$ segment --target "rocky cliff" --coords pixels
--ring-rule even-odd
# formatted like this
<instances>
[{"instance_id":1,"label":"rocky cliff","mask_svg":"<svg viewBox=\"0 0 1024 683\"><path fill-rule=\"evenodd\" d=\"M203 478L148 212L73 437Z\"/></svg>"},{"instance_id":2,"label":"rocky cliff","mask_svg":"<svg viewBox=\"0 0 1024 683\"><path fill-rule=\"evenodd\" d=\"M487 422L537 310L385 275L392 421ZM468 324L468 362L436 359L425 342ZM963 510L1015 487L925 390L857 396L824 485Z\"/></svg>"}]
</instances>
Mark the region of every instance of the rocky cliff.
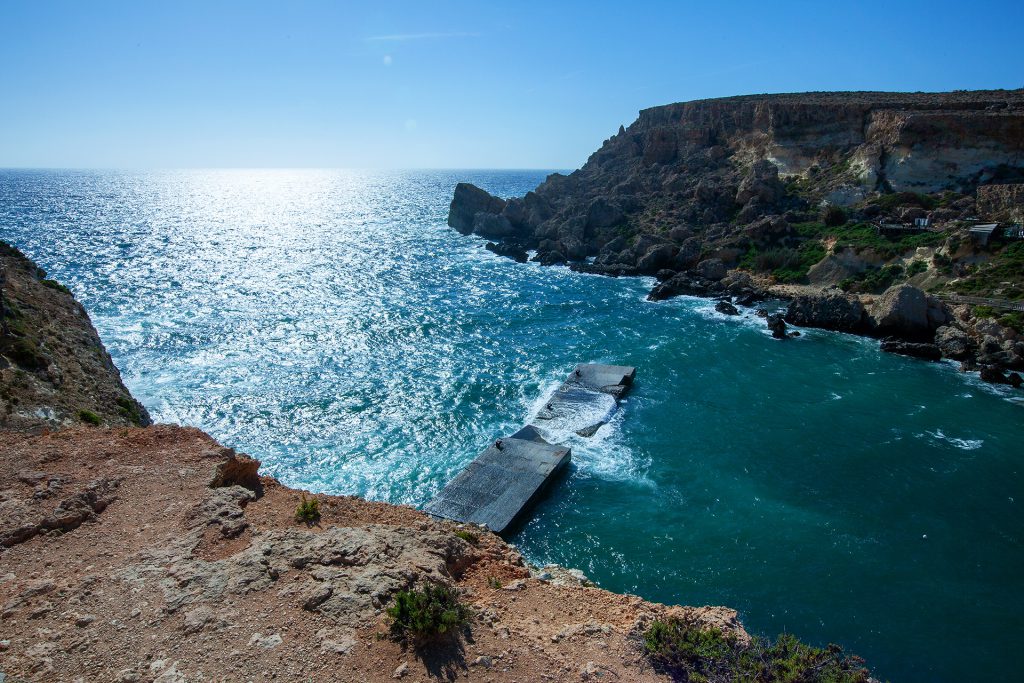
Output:
<instances>
[{"instance_id":1,"label":"rocky cliff","mask_svg":"<svg viewBox=\"0 0 1024 683\"><path fill-rule=\"evenodd\" d=\"M456 229L538 252L536 259L550 263L596 256L599 265L617 265L652 273L663 267L693 266L703 246L739 236L742 228L766 216L817 209L822 202L849 206L878 193L947 191L972 194L978 186L1024 177L1024 90L939 93L815 93L737 97L681 103L643 110L635 122L604 142L583 167L567 176L555 174L523 198L499 199L464 183L456 188L448 223Z\"/></svg>"},{"instance_id":2,"label":"rocky cliff","mask_svg":"<svg viewBox=\"0 0 1024 683\"><path fill-rule=\"evenodd\" d=\"M465 182L456 186L447 222L459 232L488 238L491 251L523 261L529 258L547 265L565 263L577 271L610 275L655 275L660 281L648 297L654 301L681 294L728 297L747 305L780 292L776 285L802 284L819 289L842 288L818 301L799 301L788 320L883 336L891 334L902 337L901 351L934 358L938 351L905 345L933 342L936 330L954 318L941 302L917 292L914 308L929 311L929 325L879 323L872 297L909 297L903 289L888 296L886 290L905 283L935 295L957 294L1024 301L1024 246L1019 228L999 228L999 239L981 241L969 230L979 219L1016 220L1024 214L1024 90L935 93L814 93L746 96L680 103L643 110L636 121L604 142L582 167L568 176L554 174L522 198L499 198ZM960 331L973 335L972 349L989 348L991 352L969 356L967 367L991 365L998 371L1024 368L1024 316L977 309L957 318ZM974 314L997 318L1003 333L975 332ZM838 323L829 318L840 308L849 308Z\"/></svg>"},{"instance_id":3,"label":"rocky cliff","mask_svg":"<svg viewBox=\"0 0 1024 683\"><path fill-rule=\"evenodd\" d=\"M150 419L145 408L133 398L123 384L119 372L92 325L85 310L64 286L47 278L43 271L11 245L0 241L0 428L50 428L83 423L141 426L149 425Z\"/></svg>"}]
</instances>

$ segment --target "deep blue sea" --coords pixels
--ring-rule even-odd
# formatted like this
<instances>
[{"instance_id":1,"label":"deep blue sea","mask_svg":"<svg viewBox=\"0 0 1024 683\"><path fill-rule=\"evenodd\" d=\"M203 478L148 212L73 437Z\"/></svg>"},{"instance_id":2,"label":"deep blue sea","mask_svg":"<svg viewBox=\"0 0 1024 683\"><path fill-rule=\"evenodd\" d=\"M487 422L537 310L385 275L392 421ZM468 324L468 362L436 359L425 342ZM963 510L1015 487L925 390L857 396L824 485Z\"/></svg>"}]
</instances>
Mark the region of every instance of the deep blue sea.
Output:
<instances>
[{"instance_id":1,"label":"deep blue sea","mask_svg":"<svg viewBox=\"0 0 1024 683\"><path fill-rule=\"evenodd\" d=\"M750 630L771 636L786 630L815 643L836 642L865 657L880 676L895 681L1018 680L1024 667L1024 504L1021 394L983 384L950 366L881 354L870 340L816 330L784 343L769 338L759 318L723 318L703 299L645 302L651 280L592 276L498 258L444 224L454 183L465 179L503 196L522 195L543 179L545 172L398 172L233 170L148 172L0 171L0 235L34 258L84 303L131 389L158 421L193 425L264 461L264 471L294 487L423 505L489 442L522 426L577 361L635 364L638 382L615 420L591 440L572 436L573 469L513 540L533 562L580 567L602 587L662 602L735 606Z\"/></svg>"}]
</instances>

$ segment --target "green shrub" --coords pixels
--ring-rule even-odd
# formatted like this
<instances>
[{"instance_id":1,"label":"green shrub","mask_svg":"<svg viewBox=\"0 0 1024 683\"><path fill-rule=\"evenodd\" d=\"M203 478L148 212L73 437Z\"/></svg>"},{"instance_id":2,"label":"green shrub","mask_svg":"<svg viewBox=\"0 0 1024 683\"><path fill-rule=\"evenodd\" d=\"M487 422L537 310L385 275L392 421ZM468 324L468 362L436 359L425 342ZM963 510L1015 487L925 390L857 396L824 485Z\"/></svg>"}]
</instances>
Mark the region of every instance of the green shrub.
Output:
<instances>
[{"instance_id":1,"label":"green shrub","mask_svg":"<svg viewBox=\"0 0 1024 683\"><path fill-rule=\"evenodd\" d=\"M1024 240L1008 245L992 255L987 263L981 264L974 268L968 268L967 276L951 284L951 289L957 293L976 296L986 296L1016 300L1024 299Z\"/></svg>"},{"instance_id":2,"label":"green shrub","mask_svg":"<svg viewBox=\"0 0 1024 683\"><path fill-rule=\"evenodd\" d=\"M118 412L132 423L138 426L141 425L142 419L138 403L131 398L122 396L114 400L118 407Z\"/></svg>"},{"instance_id":3,"label":"green shrub","mask_svg":"<svg viewBox=\"0 0 1024 683\"><path fill-rule=\"evenodd\" d=\"M307 498L305 494L301 494L301 500L296 510L296 520L308 524L315 524L320 518L319 501L315 498Z\"/></svg>"},{"instance_id":4,"label":"green shrub","mask_svg":"<svg viewBox=\"0 0 1024 683\"><path fill-rule=\"evenodd\" d=\"M922 208L928 210L936 208L939 203L939 199L926 194L910 192L895 192L881 195L870 202L885 211L890 211L898 207L907 206Z\"/></svg>"},{"instance_id":5,"label":"green shrub","mask_svg":"<svg viewBox=\"0 0 1024 683\"><path fill-rule=\"evenodd\" d=\"M393 639L412 644L418 647L454 635L467 625L471 614L469 608L459 601L456 590L442 585L435 585L427 583L422 590L401 591L396 594L394 604L386 612L391 621L390 634Z\"/></svg>"},{"instance_id":6,"label":"green shrub","mask_svg":"<svg viewBox=\"0 0 1024 683\"><path fill-rule=\"evenodd\" d=\"M1001 315L997 320L999 324L1013 329L1019 333L1024 333L1024 312L1013 312Z\"/></svg>"},{"instance_id":7,"label":"green shrub","mask_svg":"<svg viewBox=\"0 0 1024 683\"><path fill-rule=\"evenodd\" d=\"M472 545L477 545L479 541L479 537L475 534L466 530L457 530L453 533L458 537Z\"/></svg>"},{"instance_id":8,"label":"green shrub","mask_svg":"<svg viewBox=\"0 0 1024 683\"><path fill-rule=\"evenodd\" d=\"M986 305L978 305L973 308L973 316L979 318L992 318L996 317L996 311L993 307Z\"/></svg>"},{"instance_id":9,"label":"green shrub","mask_svg":"<svg viewBox=\"0 0 1024 683\"><path fill-rule=\"evenodd\" d=\"M700 628L693 623L680 619L670 619L666 621L655 620L643 634L644 647L649 656L668 670L689 673L704 676L721 668L731 656L736 646L735 637L725 635L717 628Z\"/></svg>"},{"instance_id":10,"label":"green shrub","mask_svg":"<svg viewBox=\"0 0 1024 683\"><path fill-rule=\"evenodd\" d=\"M49 279L42 279L41 282L44 286L66 294L71 294L71 291L67 287L60 283L55 280Z\"/></svg>"},{"instance_id":11,"label":"green shrub","mask_svg":"<svg viewBox=\"0 0 1024 683\"><path fill-rule=\"evenodd\" d=\"M839 284L844 291L866 293L880 293L885 291L904 275L904 268L898 264L889 264L877 269L869 269L858 274L854 277L845 279Z\"/></svg>"},{"instance_id":12,"label":"green shrub","mask_svg":"<svg viewBox=\"0 0 1024 683\"><path fill-rule=\"evenodd\" d=\"M101 424L101 418L94 412L87 409L82 409L78 411L78 416L81 421L92 425L97 426Z\"/></svg>"},{"instance_id":13,"label":"green shrub","mask_svg":"<svg viewBox=\"0 0 1024 683\"><path fill-rule=\"evenodd\" d=\"M48 366L49 360L42 352L35 340L29 337L3 336L0 340L0 352L21 367L31 370L41 370ZM16 330L13 324L10 329Z\"/></svg>"},{"instance_id":14,"label":"green shrub","mask_svg":"<svg viewBox=\"0 0 1024 683\"><path fill-rule=\"evenodd\" d=\"M905 273L908 278L924 272L927 270L928 266L926 262L922 260L913 260L906 268Z\"/></svg>"},{"instance_id":15,"label":"green shrub","mask_svg":"<svg viewBox=\"0 0 1024 683\"><path fill-rule=\"evenodd\" d=\"M822 213L821 220L826 226L833 227L844 225L847 221L847 213L839 206L830 205L825 208Z\"/></svg>"},{"instance_id":16,"label":"green shrub","mask_svg":"<svg viewBox=\"0 0 1024 683\"><path fill-rule=\"evenodd\" d=\"M658 667L683 680L717 682L747 681L789 683L866 683L871 677L860 658L844 654L840 646L830 645L825 648L816 648L803 643L790 634L780 635L774 642L756 637L745 647L733 636L714 628L704 628L692 621L675 618L662 621L657 619L643 634L643 646L648 655Z\"/></svg>"},{"instance_id":17,"label":"green shrub","mask_svg":"<svg viewBox=\"0 0 1024 683\"><path fill-rule=\"evenodd\" d=\"M491 588L497 590L503 587L501 580L490 575L487 579L487 585Z\"/></svg>"}]
</instances>

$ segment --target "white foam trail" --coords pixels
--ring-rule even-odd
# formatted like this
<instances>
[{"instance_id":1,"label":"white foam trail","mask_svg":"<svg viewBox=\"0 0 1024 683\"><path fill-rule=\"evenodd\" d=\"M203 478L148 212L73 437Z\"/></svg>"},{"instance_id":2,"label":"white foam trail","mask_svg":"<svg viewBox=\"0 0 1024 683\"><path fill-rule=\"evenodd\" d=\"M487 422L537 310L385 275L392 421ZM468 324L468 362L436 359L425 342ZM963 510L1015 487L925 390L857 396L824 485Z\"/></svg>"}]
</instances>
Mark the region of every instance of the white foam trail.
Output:
<instances>
[{"instance_id":1,"label":"white foam trail","mask_svg":"<svg viewBox=\"0 0 1024 683\"><path fill-rule=\"evenodd\" d=\"M943 441L952 445L957 448L964 450L974 450L980 448L985 441L981 439L963 439L947 436L940 428L933 431L927 431L926 433L937 440Z\"/></svg>"}]
</instances>

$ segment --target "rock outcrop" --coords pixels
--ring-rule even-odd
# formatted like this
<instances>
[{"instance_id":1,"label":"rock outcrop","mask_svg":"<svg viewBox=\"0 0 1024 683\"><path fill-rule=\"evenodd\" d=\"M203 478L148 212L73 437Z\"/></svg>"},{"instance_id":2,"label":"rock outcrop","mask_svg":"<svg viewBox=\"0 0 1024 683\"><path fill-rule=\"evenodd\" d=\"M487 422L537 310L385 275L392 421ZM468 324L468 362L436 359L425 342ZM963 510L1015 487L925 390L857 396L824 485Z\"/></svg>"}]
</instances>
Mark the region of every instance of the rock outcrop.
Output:
<instances>
[{"instance_id":1,"label":"rock outcrop","mask_svg":"<svg viewBox=\"0 0 1024 683\"><path fill-rule=\"evenodd\" d=\"M852 333L863 333L868 327L866 310L858 297L848 295L836 290L827 290L819 294L808 294L795 297L790 303L785 316L786 322L803 327L812 327Z\"/></svg>"},{"instance_id":2,"label":"rock outcrop","mask_svg":"<svg viewBox=\"0 0 1024 683\"><path fill-rule=\"evenodd\" d=\"M785 243L792 235L783 213L817 208L814 203L851 204L876 191L962 191L1024 175L1024 90L935 93L816 93L746 96L680 103L643 110L636 121L604 142L583 167L567 176L555 174L523 198L500 199L464 182L456 186L448 223L461 232L510 241L522 248L539 250L536 259L548 265L595 256L597 265L652 275L664 267L680 271L692 268L703 250L729 264L752 245ZM1012 193L990 191L984 196L1002 204L1016 202Z\"/></svg>"},{"instance_id":3,"label":"rock outcrop","mask_svg":"<svg viewBox=\"0 0 1024 683\"><path fill-rule=\"evenodd\" d=\"M941 301L910 285L903 284L889 288L872 304L868 312L868 322L873 333L881 336L892 335L905 339L926 339L931 341L937 328L950 321L951 316Z\"/></svg>"},{"instance_id":4,"label":"rock outcrop","mask_svg":"<svg viewBox=\"0 0 1024 683\"><path fill-rule=\"evenodd\" d=\"M65 287L47 278L45 272L10 244L0 241L0 353L0 428L38 428L64 426L86 422L110 425L147 425L151 421L144 407L134 399L122 383L120 374L102 343L85 310Z\"/></svg>"}]
</instances>

